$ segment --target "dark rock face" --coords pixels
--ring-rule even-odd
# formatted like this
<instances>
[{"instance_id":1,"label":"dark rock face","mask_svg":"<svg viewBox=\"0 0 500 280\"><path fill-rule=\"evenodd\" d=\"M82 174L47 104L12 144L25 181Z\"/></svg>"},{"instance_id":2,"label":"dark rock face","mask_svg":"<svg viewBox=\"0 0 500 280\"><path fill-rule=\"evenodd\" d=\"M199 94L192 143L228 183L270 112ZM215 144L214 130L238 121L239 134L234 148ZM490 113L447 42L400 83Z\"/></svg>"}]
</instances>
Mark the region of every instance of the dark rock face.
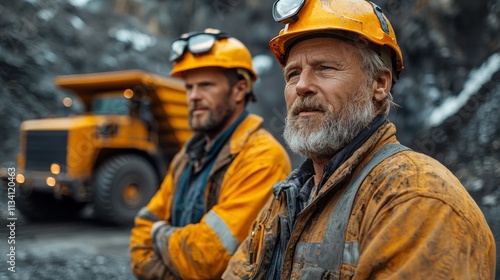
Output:
<instances>
[{"instance_id":1,"label":"dark rock face","mask_svg":"<svg viewBox=\"0 0 500 280\"><path fill-rule=\"evenodd\" d=\"M253 0L152 1L54 0L41 1L27 0L23 1L0 1L0 121L0 167L14 166L18 145L18 130L22 120L80 112L78 104L71 109L63 108L61 101L63 97L71 94L54 87L53 77L57 75L119 70L138 68L167 76L170 70L168 59L169 43L183 32L211 27L223 29L243 41L261 61L260 65L272 62L270 69L262 73L255 90L258 100L250 109L266 118L265 126L280 140L286 112L283 97L283 82L281 70L268 49L269 39L277 35L282 25L273 22L271 12L273 1ZM405 68L393 91L395 101L401 106L391 112L390 119L397 125L399 141L415 150L431 155L439 160L456 174L480 206L496 236L497 244L500 239L500 132L498 111L500 100L500 0L467 1L463 0L375 0L383 9L395 28L405 61ZM293 157L295 167L300 161L300 157Z\"/></svg>"}]
</instances>

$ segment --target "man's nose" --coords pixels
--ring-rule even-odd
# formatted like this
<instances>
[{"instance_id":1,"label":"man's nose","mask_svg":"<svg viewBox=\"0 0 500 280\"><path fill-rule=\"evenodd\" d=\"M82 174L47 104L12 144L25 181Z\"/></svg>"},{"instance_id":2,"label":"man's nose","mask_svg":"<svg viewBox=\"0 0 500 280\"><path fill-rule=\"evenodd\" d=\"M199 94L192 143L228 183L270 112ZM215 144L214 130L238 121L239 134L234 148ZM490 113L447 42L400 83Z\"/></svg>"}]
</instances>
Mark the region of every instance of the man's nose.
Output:
<instances>
[{"instance_id":1,"label":"man's nose","mask_svg":"<svg viewBox=\"0 0 500 280\"><path fill-rule=\"evenodd\" d=\"M300 96L313 95L317 93L316 82L316 80L312 71L308 70L304 70L300 73L299 80L296 85L296 94Z\"/></svg>"},{"instance_id":2,"label":"man's nose","mask_svg":"<svg viewBox=\"0 0 500 280\"><path fill-rule=\"evenodd\" d=\"M201 99L201 93L198 87L195 86L187 90L187 96L189 101L192 101Z\"/></svg>"}]
</instances>

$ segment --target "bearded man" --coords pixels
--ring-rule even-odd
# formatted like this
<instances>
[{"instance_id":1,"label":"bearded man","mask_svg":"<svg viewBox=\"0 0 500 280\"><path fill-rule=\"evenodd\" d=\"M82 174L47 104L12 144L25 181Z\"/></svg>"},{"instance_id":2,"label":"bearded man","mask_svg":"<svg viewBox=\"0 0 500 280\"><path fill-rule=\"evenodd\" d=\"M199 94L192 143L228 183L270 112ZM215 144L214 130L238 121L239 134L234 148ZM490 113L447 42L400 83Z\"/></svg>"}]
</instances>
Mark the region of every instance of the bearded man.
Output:
<instances>
[{"instance_id":1,"label":"bearded man","mask_svg":"<svg viewBox=\"0 0 500 280\"><path fill-rule=\"evenodd\" d=\"M396 138L396 128L387 118L392 103L391 88L403 67L402 53L396 41L394 31L379 7L366 0L331 0L321 1L279 0L274 3L273 16L287 25L270 43L271 49L283 68L286 85L284 92L288 110L284 137L292 151L309 158L284 181L273 185L274 197L254 223L249 235L231 259L222 279L495 279L495 243L493 235L480 209L457 178L445 167L430 157L413 151L399 144Z\"/></svg>"},{"instance_id":2,"label":"bearded man","mask_svg":"<svg viewBox=\"0 0 500 280\"><path fill-rule=\"evenodd\" d=\"M291 172L291 164L287 152L273 136L262 127L264 119L247 111L248 102L256 101L252 85L258 76L253 67L251 53L241 41L218 29L208 28L201 32L186 33L172 43L170 59L173 63L171 75L184 81L189 112L189 125L196 132L176 155L170 165L167 175L158 191L148 204L137 214L130 238L130 254L132 270L137 279L220 279L230 258L246 235L259 211L270 197L274 183L285 178Z\"/></svg>"}]
</instances>

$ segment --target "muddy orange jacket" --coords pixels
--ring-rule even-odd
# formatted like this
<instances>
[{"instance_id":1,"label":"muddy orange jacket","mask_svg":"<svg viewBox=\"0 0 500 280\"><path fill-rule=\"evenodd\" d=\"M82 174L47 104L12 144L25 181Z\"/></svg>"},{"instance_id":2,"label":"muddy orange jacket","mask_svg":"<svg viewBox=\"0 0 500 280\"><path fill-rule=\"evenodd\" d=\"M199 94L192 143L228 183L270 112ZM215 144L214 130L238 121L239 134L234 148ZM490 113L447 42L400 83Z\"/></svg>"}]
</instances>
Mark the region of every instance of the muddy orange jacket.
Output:
<instances>
[{"instance_id":1,"label":"muddy orange jacket","mask_svg":"<svg viewBox=\"0 0 500 280\"><path fill-rule=\"evenodd\" d=\"M383 147L391 143L397 143L395 127L390 123L383 125L345 162L332 174L312 202L297 215L293 224L289 223L294 207L294 200L288 196L295 187L292 180L286 179L290 184L275 190L274 197L259 215L248 236L231 259L222 279L273 279L270 274L275 264L273 254L278 247L283 246L280 279L420 279L424 280L447 279L494 279L495 269L495 243L493 235L479 207L454 175L442 165L428 156L409 150L400 152L387 158L373 168L364 178L354 198L352 210L347 216L345 238L336 244L333 224L342 224L332 214L344 190L373 156ZM280 237L286 234L290 237L285 245ZM338 209L346 207L343 203Z\"/></svg>"},{"instance_id":2,"label":"muddy orange jacket","mask_svg":"<svg viewBox=\"0 0 500 280\"><path fill-rule=\"evenodd\" d=\"M184 148L178 153L172 162L168 173L159 190L149 203L136 217L135 226L131 231L130 246L131 266L136 277L140 279L201 279L219 279L231 256L246 236L253 220L255 219L259 211L271 196L273 183L285 178L291 170L290 160L284 148L268 132L261 128L262 118L251 114L245 118L219 153L209 176L205 197L205 214L200 223L170 229L163 247L159 249L161 256L154 251L151 235L152 224L156 221L163 220L168 224L171 218L172 199L176 184L184 167L188 163Z\"/></svg>"}]
</instances>

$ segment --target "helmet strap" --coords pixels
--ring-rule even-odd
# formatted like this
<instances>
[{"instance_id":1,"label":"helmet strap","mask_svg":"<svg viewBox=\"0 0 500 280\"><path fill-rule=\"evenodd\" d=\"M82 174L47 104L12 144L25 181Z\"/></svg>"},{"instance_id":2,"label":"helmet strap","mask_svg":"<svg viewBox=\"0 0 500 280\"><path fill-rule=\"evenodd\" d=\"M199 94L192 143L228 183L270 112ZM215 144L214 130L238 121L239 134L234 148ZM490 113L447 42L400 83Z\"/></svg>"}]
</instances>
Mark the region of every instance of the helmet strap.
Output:
<instances>
[{"instance_id":1,"label":"helmet strap","mask_svg":"<svg viewBox=\"0 0 500 280\"><path fill-rule=\"evenodd\" d=\"M252 91L253 89L253 83L249 73L248 70L240 68L237 68L236 71L237 74L245 79L247 83L247 94L248 98L247 100L254 102L256 101L256 98Z\"/></svg>"},{"instance_id":2,"label":"helmet strap","mask_svg":"<svg viewBox=\"0 0 500 280\"><path fill-rule=\"evenodd\" d=\"M392 78L393 84L397 81L398 77L397 78L398 73L395 68L393 62L393 58L392 51L389 47L381 46L380 49L380 55L384 63L391 71L393 73Z\"/></svg>"},{"instance_id":3,"label":"helmet strap","mask_svg":"<svg viewBox=\"0 0 500 280\"><path fill-rule=\"evenodd\" d=\"M236 68L236 73L241 76L246 80L247 84L247 94L251 92L252 90L252 79L251 79L249 74L247 70L238 68L237 70Z\"/></svg>"}]
</instances>

